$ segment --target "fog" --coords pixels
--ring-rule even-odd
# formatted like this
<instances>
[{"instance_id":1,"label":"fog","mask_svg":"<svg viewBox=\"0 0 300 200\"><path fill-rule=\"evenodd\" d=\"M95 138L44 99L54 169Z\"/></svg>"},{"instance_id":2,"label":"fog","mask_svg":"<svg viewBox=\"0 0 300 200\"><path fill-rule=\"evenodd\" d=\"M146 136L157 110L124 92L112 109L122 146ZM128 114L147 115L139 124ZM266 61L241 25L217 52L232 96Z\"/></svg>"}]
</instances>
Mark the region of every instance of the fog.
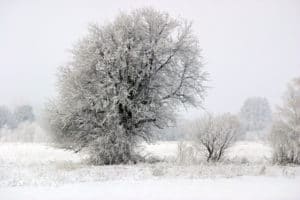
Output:
<instances>
[{"instance_id":1,"label":"fog","mask_svg":"<svg viewBox=\"0 0 300 200\"><path fill-rule=\"evenodd\" d=\"M48 99L55 95L55 75L59 66L67 62L70 55L68 51L77 40L84 36L89 23L94 22L104 24L110 21L121 11L125 11L144 6L151 6L168 12L172 15L182 17L192 21L194 29L199 38L206 71L210 73L208 85L212 88L208 90L204 108L216 112L237 112L247 97L256 96L266 97L273 107L279 103L288 81L300 74L300 61L299 57L300 47L300 0L288 0L236 1L232 0L182 1L118 1L114 0L106 1L52 1L44 2L31 0L27 1L0 1L0 105L5 104L11 106L23 103L29 103L40 109ZM194 110L185 115L196 115L200 110Z\"/></svg>"}]
</instances>

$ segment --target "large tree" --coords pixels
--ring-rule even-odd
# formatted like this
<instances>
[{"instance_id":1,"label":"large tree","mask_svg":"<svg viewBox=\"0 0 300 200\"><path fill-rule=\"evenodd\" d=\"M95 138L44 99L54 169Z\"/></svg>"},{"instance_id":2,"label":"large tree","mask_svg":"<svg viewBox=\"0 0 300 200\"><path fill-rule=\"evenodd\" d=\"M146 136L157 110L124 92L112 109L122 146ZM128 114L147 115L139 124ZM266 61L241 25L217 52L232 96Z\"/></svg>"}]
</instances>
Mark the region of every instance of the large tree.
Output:
<instances>
[{"instance_id":1,"label":"large tree","mask_svg":"<svg viewBox=\"0 0 300 200\"><path fill-rule=\"evenodd\" d=\"M293 80L288 86L288 88L284 96L284 104L280 107L278 107L276 114L276 118L272 127L271 134L271 143L274 148L274 153L273 155L274 161L282 164L293 163L300 164L300 78Z\"/></svg>"},{"instance_id":2,"label":"large tree","mask_svg":"<svg viewBox=\"0 0 300 200\"><path fill-rule=\"evenodd\" d=\"M190 23L170 17L167 13L163 13L150 8L135 10L128 14L121 14L113 22L103 26L91 25L87 35L74 47L72 59L67 66L62 67L58 77L59 95L50 108L50 120L52 129L56 134L56 139L77 151L87 147L90 151L92 159L96 164L104 164L125 163L134 160L134 149L140 139L148 141L152 138L155 128L164 128L174 120L174 112L178 104L198 106L202 103L205 90L204 83L206 79L206 74L202 69L199 43L192 31Z\"/></svg>"}]
</instances>

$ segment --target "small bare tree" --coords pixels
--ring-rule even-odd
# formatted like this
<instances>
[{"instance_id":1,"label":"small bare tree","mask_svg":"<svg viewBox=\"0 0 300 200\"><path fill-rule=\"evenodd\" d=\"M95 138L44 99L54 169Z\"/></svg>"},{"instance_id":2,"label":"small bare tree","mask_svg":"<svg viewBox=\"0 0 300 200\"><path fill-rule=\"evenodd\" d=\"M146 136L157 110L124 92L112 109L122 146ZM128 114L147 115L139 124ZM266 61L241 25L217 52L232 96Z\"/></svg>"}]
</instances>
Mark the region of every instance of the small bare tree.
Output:
<instances>
[{"instance_id":1,"label":"small bare tree","mask_svg":"<svg viewBox=\"0 0 300 200\"><path fill-rule=\"evenodd\" d=\"M291 163L300 164L300 78L293 80L284 96L284 104L282 107L278 107L278 110L276 114L276 119L273 125L271 132L271 144L273 145L274 151L273 158L274 162L282 164L286 164Z\"/></svg>"},{"instance_id":2,"label":"small bare tree","mask_svg":"<svg viewBox=\"0 0 300 200\"><path fill-rule=\"evenodd\" d=\"M214 116L210 114L202 117L196 122L193 128L193 135L196 148L204 148L206 151L207 161L219 161L222 157L225 151L235 140L240 130L240 125L239 121L236 117L232 115L227 113L222 115Z\"/></svg>"}]
</instances>

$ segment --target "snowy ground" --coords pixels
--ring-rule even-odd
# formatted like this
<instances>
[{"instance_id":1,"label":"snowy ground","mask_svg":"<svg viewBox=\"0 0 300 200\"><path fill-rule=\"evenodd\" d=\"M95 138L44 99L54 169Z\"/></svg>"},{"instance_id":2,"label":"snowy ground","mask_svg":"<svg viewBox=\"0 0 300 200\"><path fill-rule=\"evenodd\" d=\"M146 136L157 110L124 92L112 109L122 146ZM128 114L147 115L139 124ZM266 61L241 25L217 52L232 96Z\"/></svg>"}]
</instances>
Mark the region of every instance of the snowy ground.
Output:
<instances>
[{"instance_id":1,"label":"snowy ground","mask_svg":"<svg viewBox=\"0 0 300 200\"><path fill-rule=\"evenodd\" d=\"M243 141L237 143L229 149L225 155L225 160L236 163L238 162L261 163L265 163L270 162L272 154L272 148L267 144L261 141ZM144 145L144 150L146 153L165 160L172 160L176 159L178 142L156 142L158 143ZM202 160L205 160L204 156Z\"/></svg>"},{"instance_id":2,"label":"snowy ground","mask_svg":"<svg viewBox=\"0 0 300 200\"><path fill-rule=\"evenodd\" d=\"M10 200L20 199L41 200L51 200L55 199L66 200L74 200L78 199L83 200L119 199L126 200L148 200L152 199L193 200L205 199L206 200L255 200L299 200L300 195L299 186L300 181L299 177L294 179L267 177L238 177L229 179L222 178L216 179L176 179L150 180L136 181L126 180L84 183L74 184L69 184L57 187L31 187L33 186L20 187L0 188L1 199Z\"/></svg>"},{"instance_id":3,"label":"snowy ground","mask_svg":"<svg viewBox=\"0 0 300 200\"><path fill-rule=\"evenodd\" d=\"M144 150L146 155L151 155L167 160L163 163L148 164L105 166L93 166L87 165L84 156L60 149L54 148L48 145L39 143L0 143L0 199L73 199L126 199L198 199L202 197L206 199L283 199L300 199L300 168L292 166L274 166L270 164L271 148L263 142L240 142L227 151L225 162L218 164L201 163L190 165L179 165L176 161L177 142L161 142L159 143L145 146Z\"/></svg>"}]
</instances>

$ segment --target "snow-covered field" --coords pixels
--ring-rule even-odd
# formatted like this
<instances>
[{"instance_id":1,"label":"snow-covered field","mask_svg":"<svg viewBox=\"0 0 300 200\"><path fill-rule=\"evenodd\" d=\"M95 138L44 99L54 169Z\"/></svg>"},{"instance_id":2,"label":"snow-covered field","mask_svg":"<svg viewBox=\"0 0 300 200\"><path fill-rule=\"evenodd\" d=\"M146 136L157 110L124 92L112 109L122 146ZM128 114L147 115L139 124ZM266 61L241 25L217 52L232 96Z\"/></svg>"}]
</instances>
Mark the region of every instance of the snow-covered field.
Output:
<instances>
[{"instance_id":1,"label":"snow-covered field","mask_svg":"<svg viewBox=\"0 0 300 200\"><path fill-rule=\"evenodd\" d=\"M229 179L222 178L216 179L178 179L148 180L139 181L125 180L69 184L57 187L31 187L33 186L20 187L0 188L1 199L10 200L20 199L41 200L51 200L55 199L64 200L74 200L78 199L83 200L119 199L128 200L147 200L151 199L160 200L165 200L167 199L176 200L237 200L299 200L300 195L299 186L299 178L290 179L286 178L254 177L237 177Z\"/></svg>"},{"instance_id":2,"label":"snow-covered field","mask_svg":"<svg viewBox=\"0 0 300 200\"><path fill-rule=\"evenodd\" d=\"M6 143L0 143L0 199L6 200L13 199L112 199L219 199L279 199L283 200L290 199L300 199L300 168L293 166L278 166L269 164L272 150L267 144L260 142L239 142L227 151L225 162L218 164L208 164L204 162L190 165L183 165L176 162L177 142L160 142L149 145L144 145L144 153L166 160L155 164L143 163L135 165L91 166L86 163L85 156L60 149L41 143Z\"/></svg>"}]
</instances>

